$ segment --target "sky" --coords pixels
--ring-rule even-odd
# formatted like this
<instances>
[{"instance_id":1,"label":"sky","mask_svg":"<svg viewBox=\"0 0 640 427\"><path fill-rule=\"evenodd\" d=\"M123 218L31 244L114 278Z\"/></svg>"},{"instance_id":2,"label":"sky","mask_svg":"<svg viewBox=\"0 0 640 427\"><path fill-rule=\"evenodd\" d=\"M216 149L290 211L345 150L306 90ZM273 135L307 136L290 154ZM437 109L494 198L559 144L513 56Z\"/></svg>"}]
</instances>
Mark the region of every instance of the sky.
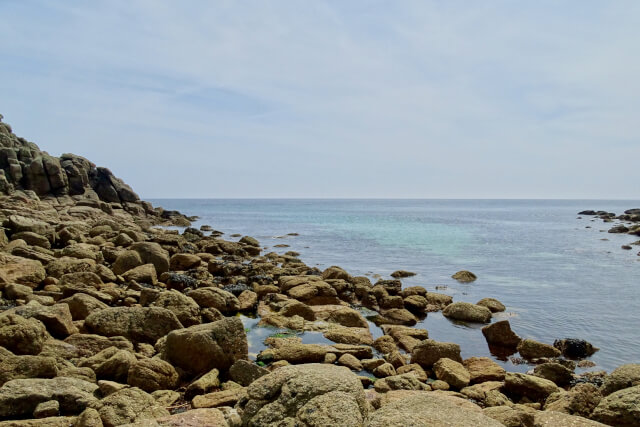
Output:
<instances>
[{"instance_id":1,"label":"sky","mask_svg":"<svg viewBox=\"0 0 640 427\"><path fill-rule=\"evenodd\" d=\"M145 198L639 198L637 167L640 156L640 2L634 0L444 1L353 1L68 0L62 1L0 0L0 112L17 133L53 155L72 152L110 169Z\"/></svg>"}]
</instances>

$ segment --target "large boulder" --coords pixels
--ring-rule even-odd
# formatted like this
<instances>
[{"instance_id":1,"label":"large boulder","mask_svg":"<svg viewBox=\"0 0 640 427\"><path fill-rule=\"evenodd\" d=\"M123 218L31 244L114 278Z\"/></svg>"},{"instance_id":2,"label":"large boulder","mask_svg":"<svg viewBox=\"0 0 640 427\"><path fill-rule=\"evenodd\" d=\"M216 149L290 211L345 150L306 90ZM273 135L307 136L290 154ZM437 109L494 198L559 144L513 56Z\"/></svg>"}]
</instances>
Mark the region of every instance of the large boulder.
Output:
<instances>
[{"instance_id":1,"label":"large boulder","mask_svg":"<svg viewBox=\"0 0 640 427\"><path fill-rule=\"evenodd\" d=\"M505 385L504 387L507 393L520 397L525 397L533 401L543 401L551 394L560 391L560 389L556 384L549 380L526 374L508 372L505 377Z\"/></svg>"},{"instance_id":2,"label":"large boulder","mask_svg":"<svg viewBox=\"0 0 640 427\"><path fill-rule=\"evenodd\" d=\"M0 388L0 417L7 418L29 417L40 403L54 400L58 402L61 413L76 414L81 412L88 406L96 403L97 399L94 394L98 387L96 384L74 378L62 377L47 379L17 379L9 381Z\"/></svg>"},{"instance_id":3,"label":"large boulder","mask_svg":"<svg viewBox=\"0 0 640 427\"><path fill-rule=\"evenodd\" d=\"M137 342L144 342L154 344L160 338L172 331L183 327L173 312L164 308L152 307L112 307L90 314L85 320L85 327L91 332L109 337L116 336L123 336Z\"/></svg>"},{"instance_id":4,"label":"large boulder","mask_svg":"<svg viewBox=\"0 0 640 427\"><path fill-rule=\"evenodd\" d=\"M605 397L598 405L591 416L595 420L610 425L625 427L638 426L640 423L640 386L634 386L617 391Z\"/></svg>"},{"instance_id":5,"label":"large boulder","mask_svg":"<svg viewBox=\"0 0 640 427\"><path fill-rule=\"evenodd\" d=\"M174 365L195 376L206 373L215 368L225 372L238 360L248 358L248 346L246 334L241 320L236 317L229 317L215 322L172 331L167 335L164 355L167 361Z\"/></svg>"},{"instance_id":6,"label":"large boulder","mask_svg":"<svg viewBox=\"0 0 640 427\"><path fill-rule=\"evenodd\" d=\"M158 275L159 275L169 270L170 262L169 253L157 243L153 242L135 242L128 249L138 252L144 264L150 263L154 265Z\"/></svg>"},{"instance_id":7,"label":"large boulder","mask_svg":"<svg viewBox=\"0 0 640 427\"><path fill-rule=\"evenodd\" d=\"M37 287L46 277L46 272L42 264L38 261L11 255L0 252L0 283L16 283L26 285L33 288Z\"/></svg>"},{"instance_id":8,"label":"large boulder","mask_svg":"<svg viewBox=\"0 0 640 427\"><path fill-rule=\"evenodd\" d=\"M136 387L131 388L124 388L111 394L98 402L94 406L98 411L105 427L109 427L155 419L171 415L165 408L161 407L151 395Z\"/></svg>"},{"instance_id":9,"label":"large boulder","mask_svg":"<svg viewBox=\"0 0 640 427\"><path fill-rule=\"evenodd\" d=\"M418 392L408 397L390 402L371 415L368 427L397 427L412 426L416 427L447 426L502 427L502 424L495 420L486 416L479 407L465 400L455 397L429 392Z\"/></svg>"},{"instance_id":10,"label":"large boulder","mask_svg":"<svg viewBox=\"0 0 640 427\"><path fill-rule=\"evenodd\" d=\"M14 353L20 355L37 355L42 349L45 342L49 337L45 326L39 320L32 318L25 318L16 314L2 314L0 317L0 345Z\"/></svg>"},{"instance_id":11,"label":"large boulder","mask_svg":"<svg viewBox=\"0 0 640 427\"><path fill-rule=\"evenodd\" d=\"M312 426L340 425L351 426L361 426L368 415L368 406L360 379L347 368L326 364L309 364L281 367L273 372L254 381L247 389L248 399L241 403L243 411L243 424L251 426L297 424Z\"/></svg>"},{"instance_id":12,"label":"large boulder","mask_svg":"<svg viewBox=\"0 0 640 427\"><path fill-rule=\"evenodd\" d=\"M640 385L640 364L626 364L620 366L613 371L605 380L601 390L603 395L608 395L616 391L626 388Z\"/></svg>"},{"instance_id":13,"label":"large boulder","mask_svg":"<svg viewBox=\"0 0 640 427\"><path fill-rule=\"evenodd\" d=\"M431 368L436 362L442 358L448 358L457 362L462 362L462 359L460 355L460 346L454 343L442 342L429 339L422 341L413 348L411 359L411 363L416 363L425 368Z\"/></svg>"},{"instance_id":14,"label":"large boulder","mask_svg":"<svg viewBox=\"0 0 640 427\"><path fill-rule=\"evenodd\" d=\"M444 316L451 319L469 322L488 323L491 318L491 311L486 307L474 304L463 302L457 302L449 305L442 312Z\"/></svg>"}]
</instances>

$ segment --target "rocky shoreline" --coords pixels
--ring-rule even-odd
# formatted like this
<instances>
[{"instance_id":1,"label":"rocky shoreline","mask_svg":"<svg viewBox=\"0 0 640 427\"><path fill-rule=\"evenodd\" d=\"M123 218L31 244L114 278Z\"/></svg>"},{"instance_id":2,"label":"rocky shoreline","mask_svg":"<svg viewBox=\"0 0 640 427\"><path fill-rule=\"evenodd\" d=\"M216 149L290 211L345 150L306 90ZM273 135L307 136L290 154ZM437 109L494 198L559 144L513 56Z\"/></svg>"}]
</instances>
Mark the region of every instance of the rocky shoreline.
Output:
<instances>
[{"instance_id":1,"label":"rocky shoreline","mask_svg":"<svg viewBox=\"0 0 640 427\"><path fill-rule=\"evenodd\" d=\"M506 320L496 320L495 314L506 309L498 300L485 297L475 304L454 301L450 296L420 287L404 287L401 280L413 273L399 270L391 280L370 281L334 266L321 271L302 262L295 252L264 254L260 243L249 235L229 241L209 226L190 228L190 217L147 204L109 171L70 153L57 159L41 151L36 145L14 135L8 125L0 122L0 275L0 426L429 426L466 425L489 426L634 426L640 423L640 364L626 364L611 372L574 373L577 365L585 365L596 348L581 339L559 339L552 345L518 337ZM481 331L490 347L505 354L517 354L532 367L528 374L508 372L488 357L461 358L459 344L429 339L429 331L413 327L419 319L436 310L454 321L485 324ZM255 318L258 325L279 331L264 339L263 348L254 356L243 319ZM328 343L305 343L296 332L318 331ZM473 272L456 272L456 280L474 281ZM374 339L369 321L380 327L384 335ZM181 232L164 228L165 224L187 227ZM634 211L621 220L638 222Z\"/></svg>"}]
</instances>

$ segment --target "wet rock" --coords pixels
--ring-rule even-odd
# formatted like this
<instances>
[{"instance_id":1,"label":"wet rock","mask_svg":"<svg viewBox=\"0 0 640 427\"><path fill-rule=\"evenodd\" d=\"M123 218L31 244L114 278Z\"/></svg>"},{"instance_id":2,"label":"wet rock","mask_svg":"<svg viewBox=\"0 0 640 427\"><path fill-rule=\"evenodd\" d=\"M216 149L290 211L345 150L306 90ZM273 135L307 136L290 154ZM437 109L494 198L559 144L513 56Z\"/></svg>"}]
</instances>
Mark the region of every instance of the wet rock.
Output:
<instances>
[{"instance_id":1,"label":"wet rock","mask_svg":"<svg viewBox=\"0 0 640 427\"><path fill-rule=\"evenodd\" d=\"M474 384L489 381L503 381L505 376L506 372L503 368L488 357L471 357L463 361L463 364L469 373L470 377L470 383Z\"/></svg>"},{"instance_id":2,"label":"wet rock","mask_svg":"<svg viewBox=\"0 0 640 427\"><path fill-rule=\"evenodd\" d=\"M355 420L355 425L361 425L368 414L368 406L365 399L364 391L358 377L347 368L321 364L309 364L296 366L284 366L252 383L248 388L248 400L241 403L243 411L242 415L243 425L268 425L285 422L295 422L318 426L327 421L334 425L348 425L349 420ZM319 401L319 397L329 395ZM339 391L341 395L331 394Z\"/></svg>"},{"instance_id":3,"label":"wet rock","mask_svg":"<svg viewBox=\"0 0 640 427\"><path fill-rule=\"evenodd\" d=\"M479 407L463 399L429 392L414 392L418 394L387 403L371 415L368 427L384 427L417 426L421 427L434 426L451 426L502 427L500 423L484 415Z\"/></svg>"},{"instance_id":4,"label":"wet rock","mask_svg":"<svg viewBox=\"0 0 640 427\"><path fill-rule=\"evenodd\" d=\"M112 307L90 314L85 320L85 327L91 332L109 337L116 336L123 336L131 340L138 342L147 342L153 344L160 338L177 329L181 329L182 325L173 312L163 308L153 307Z\"/></svg>"},{"instance_id":5,"label":"wet rock","mask_svg":"<svg viewBox=\"0 0 640 427\"><path fill-rule=\"evenodd\" d=\"M451 304L453 300L451 296L445 294L432 292L428 292L425 297L429 305L434 307L437 310L441 310L450 304Z\"/></svg>"},{"instance_id":6,"label":"wet rock","mask_svg":"<svg viewBox=\"0 0 640 427\"><path fill-rule=\"evenodd\" d=\"M99 413L105 427L119 426L125 424L140 422L144 420L153 420L170 415L168 411L158 405L153 397L138 388L133 387L120 390L113 393L101 400L95 406Z\"/></svg>"},{"instance_id":7,"label":"wet rock","mask_svg":"<svg viewBox=\"0 0 640 427\"><path fill-rule=\"evenodd\" d=\"M438 379L446 382L454 388L461 389L467 386L470 381L470 374L462 364L448 358L440 358L433 366L433 370Z\"/></svg>"},{"instance_id":8,"label":"wet rock","mask_svg":"<svg viewBox=\"0 0 640 427\"><path fill-rule=\"evenodd\" d=\"M532 359L548 357L556 357L560 356L561 352L556 348L550 345L538 342L534 340L530 339L525 339L518 344L517 349L521 356L527 359Z\"/></svg>"},{"instance_id":9,"label":"wet rock","mask_svg":"<svg viewBox=\"0 0 640 427\"><path fill-rule=\"evenodd\" d=\"M553 346L561 351L562 355L571 359L581 359L592 355L599 350L590 343L584 340L572 338L565 338L567 339L555 340Z\"/></svg>"},{"instance_id":10,"label":"wet rock","mask_svg":"<svg viewBox=\"0 0 640 427\"><path fill-rule=\"evenodd\" d=\"M49 336L45 327L40 321L33 318L27 319L16 314L10 314L3 313L0 317L0 345L10 351L18 355L36 355L40 352Z\"/></svg>"},{"instance_id":11,"label":"wet rock","mask_svg":"<svg viewBox=\"0 0 640 427\"><path fill-rule=\"evenodd\" d=\"M452 275L452 278L460 282L461 282L465 283L474 281L478 278L477 277L474 273L465 270L461 270Z\"/></svg>"},{"instance_id":12,"label":"wet rock","mask_svg":"<svg viewBox=\"0 0 640 427\"><path fill-rule=\"evenodd\" d=\"M496 299L492 298L484 298L479 301L478 301L476 305L482 306L487 308L493 313L499 312L503 312L507 309L506 308L501 302Z\"/></svg>"},{"instance_id":13,"label":"wet rock","mask_svg":"<svg viewBox=\"0 0 640 427\"><path fill-rule=\"evenodd\" d=\"M491 311L486 307L464 302L457 302L449 305L442 312L444 316L452 319L470 322L485 323L490 322L491 316Z\"/></svg>"},{"instance_id":14,"label":"wet rock","mask_svg":"<svg viewBox=\"0 0 640 427\"><path fill-rule=\"evenodd\" d=\"M157 358L143 359L131 364L128 372L127 383L133 387L137 387L145 391L150 393L157 390L172 389L176 386L179 378L177 372L169 363Z\"/></svg>"},{"instance_id":15,"label":"wet rock","mask_svg":"<svg viewBox=\"0 0 640 427\"><path fill-rule=\"evenodd\" d=\"M453 343L443 342L427 339L415 346L412 353L411 363L416 363L420 365L424 368L431 368L436 362L442 358L448 358L457 362L462 362L462 359L460 355L460 345Z\"/></svg>"},{"instance_id":16,"label":"wet rock","mask_svg":"<svg viewBox=\"0 0 640 427\"><path fill-rule=\"evenodd\" d=\"M482 332L488 344L491 345L508 348L516 348L521 341L521 338L511 330L510 323L506 320L499 321L482 328Z\"/></svg>"},{"instance_id":17,"label":"wet rock","mask_svg":"<svg viewBox=\"0 0 640 427\"><path fill-rule=\"evenodd\" d=\"M404 278L411 277L416 275L416 273L408 271L402 270L398 270L391 273L391 277L398 279L400 278Z\"/></svg>"},{"instance_id":18,"label":"wet rock","mask_svg":"<svg viewBox=\"0 0 640 427\"><path fill-rule=\"evenodd\" d=\"M248 358L248 346L243 324L239 318L231 317L207 324L192 326L188 328L175 330L166 335L165 356L167 361L193 375L203 374L215 368L225 372L238 360Z\"/></svg>"},{"instance_id":19,"label":"wet rock","mask_svg":"<svg viewBox=\"0 0 640 427\"><path fill-rule=\"evenodd\" d=\"M617 225L613 227L608 230L608 233L615 233L613 234L620 233L626 233L630 230L627 227L621 224L622 225Z\"/></svg>"},{"instance_id":20,"label":"wet rock","mask_svg":"<svg viewBox=\"0 0 640 427\"><path fill-rule=\"evenodd\" d=\"M637 426L640 419L640 386L634 386L628 388L622 389L612 393L605 397L598 405L593 412L592 419L606 424L624 427L629 426Z\"/></svg>"},{"instance_id":21,"label":"wet rock","mask_svg":"<svg viewBox=\"0 0 640 427\"><path fill-rule=\"evenodd\" d=\"M507 393L525 397L533 401L543 401L551 394L560 391L560 388L554 383L548 380L531 375L508 372L505 377L505 389Z\"/></svg>"}]
</instances>

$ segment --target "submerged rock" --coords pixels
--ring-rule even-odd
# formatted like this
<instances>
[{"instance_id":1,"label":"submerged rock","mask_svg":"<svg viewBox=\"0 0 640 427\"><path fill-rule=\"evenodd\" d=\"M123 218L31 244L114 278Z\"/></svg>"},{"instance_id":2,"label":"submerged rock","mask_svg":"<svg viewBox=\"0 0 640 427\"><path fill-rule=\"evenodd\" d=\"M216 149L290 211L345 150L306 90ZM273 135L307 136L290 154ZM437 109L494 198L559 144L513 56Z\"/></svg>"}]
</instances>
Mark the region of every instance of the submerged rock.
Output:
<instances>
[{"instance_id":1,"label":"submerged rock","mask_svg":"<svg viewBox=\"0 0 640 427\"><path fill-rule=\"evenodd\" d=\"M561 351L562 355L571 359L580 359L591 356L599 349L588 342L584 340L572 338L567 338L559 340L555 340L553 346Z\"/></svg>"},{"instance_id":2,"label":"submerged rock","mask_svg":"<svg viewBox=\"0 0 640 427\"><path fill-rule=\"evenodd\" d=\"M465 283L474 281L478 278L477 277L474 273L465 270L461 270L452 275L451 277L457 281Z\"/></svg>"}]
</instances>

